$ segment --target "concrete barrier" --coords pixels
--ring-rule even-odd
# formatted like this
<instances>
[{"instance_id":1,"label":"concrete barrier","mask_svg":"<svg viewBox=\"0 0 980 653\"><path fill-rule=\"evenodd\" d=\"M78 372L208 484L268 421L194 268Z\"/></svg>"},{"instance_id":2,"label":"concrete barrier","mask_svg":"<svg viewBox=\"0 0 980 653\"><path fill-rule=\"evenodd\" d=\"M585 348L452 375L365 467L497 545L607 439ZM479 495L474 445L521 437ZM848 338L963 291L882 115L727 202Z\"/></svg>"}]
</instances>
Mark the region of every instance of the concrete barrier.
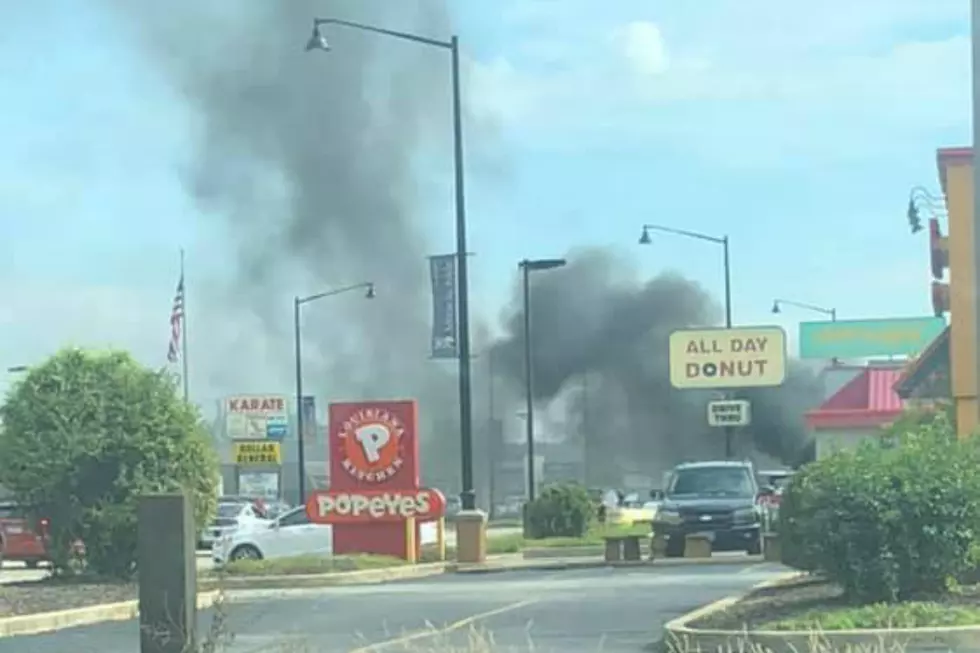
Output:
<instances>
[{"instance_id":1,"label":"concrete barrier","mask_svg":"<svg viewBox=\"0 0 980 653\"><path fill-rule=\"evenodd\" d=\"M768 562L782 562L781 544L777 533L765 533L763 536L763 553L764 559Z\"/></svg>"},{"instance_id":2,"label":"concrete barrier","mask_svg":"<svg viewBox=\"0 0 980 653\"><path fill-rule=\"evenodd\" d=\"M684 557L689 558L710 558L712 553L712 544L710 538L706 536L697 534L690 534L685 536L684 553Z\"/></svg>"}]
</instances>

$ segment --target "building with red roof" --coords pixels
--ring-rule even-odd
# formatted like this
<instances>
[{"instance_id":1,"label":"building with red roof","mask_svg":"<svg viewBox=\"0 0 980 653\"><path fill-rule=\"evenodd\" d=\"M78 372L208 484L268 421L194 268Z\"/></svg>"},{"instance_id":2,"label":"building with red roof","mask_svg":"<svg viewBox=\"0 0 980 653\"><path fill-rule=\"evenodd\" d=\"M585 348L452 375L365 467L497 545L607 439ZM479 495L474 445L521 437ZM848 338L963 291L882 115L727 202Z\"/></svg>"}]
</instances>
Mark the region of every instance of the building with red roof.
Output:
<instances>
[{"instance_id":1,"label":"building with red roof","mask_svg":"<svg viewBox=\"0 0 980 653\"><path fill-rule=\"evenodd\" d=\"M876 436L880 429L896 420L903 412L903 401L894 388L903 375L902 366L890 366L869 366L862 369L819 407L806 413L806 423L816 439L816 458L824 457L834 450L854 447L863 440Z\"/></svg>"}]
</instances>

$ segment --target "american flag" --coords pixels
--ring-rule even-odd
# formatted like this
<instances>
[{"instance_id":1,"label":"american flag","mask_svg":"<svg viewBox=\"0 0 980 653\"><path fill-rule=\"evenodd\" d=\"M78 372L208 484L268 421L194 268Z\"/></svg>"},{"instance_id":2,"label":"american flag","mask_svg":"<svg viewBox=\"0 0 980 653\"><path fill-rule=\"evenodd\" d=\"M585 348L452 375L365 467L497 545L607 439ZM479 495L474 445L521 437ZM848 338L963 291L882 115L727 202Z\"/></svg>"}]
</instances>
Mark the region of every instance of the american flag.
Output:
<instances>
[{"instance_id":1,"label":"american flag","mask_svg":"<svg viewBox=\"0 0 980 653\"><path fill-rule=\"evenodd\" d=\"M167 358L170 363L174 363L178 361L180 353L180 348L182 325L184 314L184 279L182 273L177 287L173 303L173 306L170 318L171 331L170 340L168 348Z\"/></svg>"}]
</instances>

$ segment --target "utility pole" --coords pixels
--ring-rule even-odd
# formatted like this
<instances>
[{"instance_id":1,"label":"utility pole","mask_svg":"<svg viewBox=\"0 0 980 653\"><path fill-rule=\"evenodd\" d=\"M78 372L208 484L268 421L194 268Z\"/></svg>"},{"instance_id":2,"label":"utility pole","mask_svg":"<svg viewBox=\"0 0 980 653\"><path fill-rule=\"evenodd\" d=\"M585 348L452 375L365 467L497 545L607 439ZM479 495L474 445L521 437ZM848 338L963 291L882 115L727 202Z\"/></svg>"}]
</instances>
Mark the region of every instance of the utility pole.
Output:
<instances>
[{"instance_id":1,"label":"utility pole","mask_svg":"<svg viewBox=\"0 0 980 653\"><path fill-rule=\"evenodd\" d=\"M488 431L487 435L488 451L488 518L494 518L494 514L496 502L496 471L499 448L498 438L499 434L495 414L495 378L494 351L492 347L488 350Z\"/></svg>"},{"instance_id":2,"label":"utility pole","mask_svg":"<svg viewBox=\"0 0 980 653\"><path fill-rule=\"evenodd\" d=\"M582 434L583 467L584 484L587 486L592 482L592 471L590 463L590 446L591 438L589 400L589 373L587 369L583 374L582 379L582 424L581 428Z\"/></svg>"},{"instance_id":3,"label":"utility pole","mask_svg":"<svg viewBox=\"0 0 980 653\"><path fill-rule=\"evenodd\" d=\"M980 308L978 304L977 293L980 286L980 225L980 168L977 153L980 149L980 0L971 0L972 80L972 113L973 143L972 147L973 193L972 223L973 247L972 255L974 268L973 288L960 290L969 293L974 331L974 343L980 342ZM974 367L980 374L980 352L974 346ZM975 402L979 390L974 386L973 390ZM974 418L980 419L980 414ZM974 379L980 379L979 375Z\"/></svg>"}]
</instances>

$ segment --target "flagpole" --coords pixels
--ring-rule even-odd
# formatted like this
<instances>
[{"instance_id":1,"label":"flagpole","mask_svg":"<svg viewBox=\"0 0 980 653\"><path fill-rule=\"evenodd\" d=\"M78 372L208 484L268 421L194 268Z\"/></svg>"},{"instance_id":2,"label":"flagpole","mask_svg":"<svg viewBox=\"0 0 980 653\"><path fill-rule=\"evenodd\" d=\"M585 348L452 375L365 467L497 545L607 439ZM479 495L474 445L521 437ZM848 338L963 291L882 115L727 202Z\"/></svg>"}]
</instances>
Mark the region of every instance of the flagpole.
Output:
<instances>
[{"instance_id":1,"label":"flagpole","mask_svg":"<svg viewBox=\"0 0 980 653\"><path fill-rule=\"evenodd\" d=\"M180 250L180 278L183 285L183 308L181 322L182 340L181 344L182 348L182 375L183 397L185 402L189 402L189 388L188 369L187 346L188 337L187 324L187 288L185 274L185 253L183 247Z\"/></svg>"}]
</instances>

